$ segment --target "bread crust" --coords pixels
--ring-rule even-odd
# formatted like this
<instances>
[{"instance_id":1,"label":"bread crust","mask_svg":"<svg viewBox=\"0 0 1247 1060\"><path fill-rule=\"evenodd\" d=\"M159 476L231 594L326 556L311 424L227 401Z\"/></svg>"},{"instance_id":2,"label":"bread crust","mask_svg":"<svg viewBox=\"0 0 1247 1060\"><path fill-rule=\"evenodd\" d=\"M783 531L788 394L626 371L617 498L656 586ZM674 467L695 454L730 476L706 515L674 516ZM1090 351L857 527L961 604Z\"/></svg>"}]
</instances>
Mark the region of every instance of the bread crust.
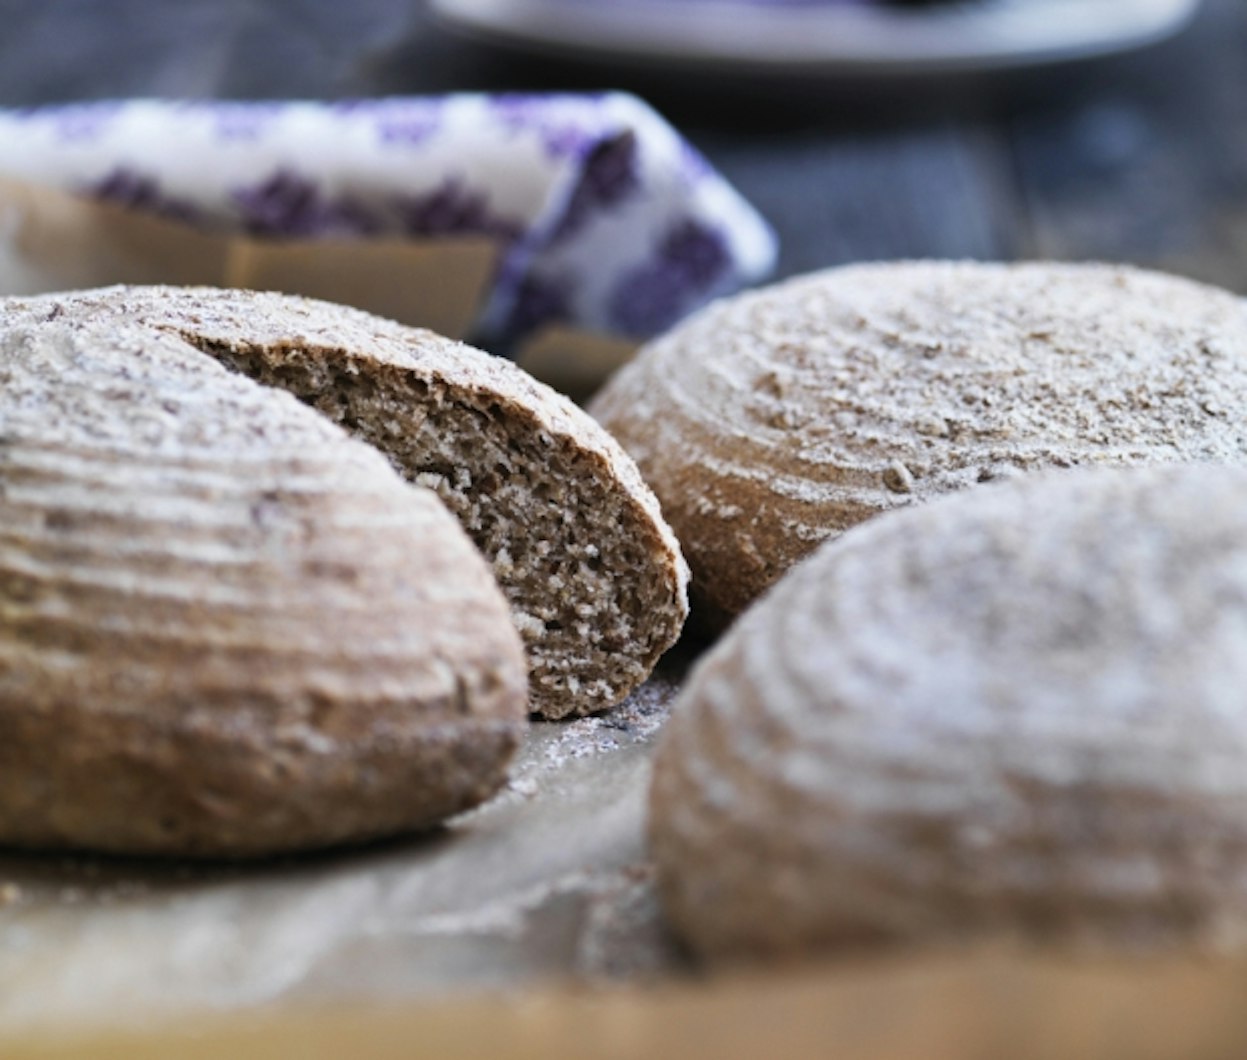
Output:
<instances>
[{"instance_id":1,"label":"bread crust","mask_svg":"<svg viewBox=\"0 0 1247 1060\"><path fill-rule=\"evenodd\" d=\"M589 409L623 443L656 493L691 565L697 615L721 626L823 541L866 519L985 481L1052 467L1120 466L1189 460L1244 461L1247 451L1234 410L1247 401L1247 307L1230 293L1170 276L1109 265L894 262L831 269L718 302L650 344L604 387Z\"/></svg>"},{"instance_id":2,"label":"bread crust","mask_svg":"<svg viewBox=\"0 0 1247 1060\"><path fill-rule=\"evenodd\" d=\"M693 948L713 959L774 959L883 946L957 944L989 937L1101 949L1240 945L1247 929L1247 589L1247 469L1200 466L1049 473L975 490L873 520L819 549L752 607L698 665L676 704L657 753L651 794L650 836L666 910Z\"/></svg>"},{"instance_id":3,"label":"bread crust","mask_svg":"<svg viewBox=\"0 0 1247 1060\"><path fill-rule=\"evenodd\" d=\"M481 800L500 787L524 726L525 672L522 650L488 566L434 495L403 483L382 458L288 396L231 374L175 337L114 322L50 319L0 328L0 844L198 857L251 857L358 841L430 825Z\"/></svg>"}]
</instances>

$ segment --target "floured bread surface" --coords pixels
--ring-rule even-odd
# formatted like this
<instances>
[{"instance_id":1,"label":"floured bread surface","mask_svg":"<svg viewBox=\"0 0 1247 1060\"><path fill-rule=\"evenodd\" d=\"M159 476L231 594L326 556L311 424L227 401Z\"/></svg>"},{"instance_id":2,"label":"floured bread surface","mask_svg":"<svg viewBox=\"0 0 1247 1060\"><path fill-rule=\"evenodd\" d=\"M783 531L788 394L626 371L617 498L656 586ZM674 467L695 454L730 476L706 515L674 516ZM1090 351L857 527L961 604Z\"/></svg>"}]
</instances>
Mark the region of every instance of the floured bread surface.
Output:
<instances>
[{"instance_id":1,"label":"floured bread surface","mask_svg":"<svg viewBox=\"0 0 1247 1060\"><path fill-rule=\"evenodd\" d=\"M524 725L525 673L522 649L485 561L434 495L405 484L382 458L291 398L232 374L172 336L110 324L67 327L55 322L0 328L0 844L36 848L83 848L120 853L245 857L361 840L429 825L482 800L500 786Z\"/></svg>"},{"instance_id":2,"label":"floured bread surface","mask_svg":"<svg viewBox=\"0 0 1247 1060\"><path fill-rule=\"evenodd\" d=\"M448 339L339 306L290 296L208 289L116 288L5 304L9 317L58 313L79 319L103 316L139 321L178 335L228 366L269 385L284 388L381 450L404 475L435 490L492 563L529 653L531 710L550 719L612 707L643 681L680 632L687 609L687 571L678 545L632 461L587 414L510 363Z\"/></svg>"},{"instance_id":3,"label":"floured bread surface","mask_svg":"<svg viewBox=\"0 0 1247 1060\"><path fill-rule=\"evenodd\" d=\"M846 267L815 274L714 304L648 347L606 386L590 409L635 458L686 551L698 604L711 620L733 616L820 542L871 516L981 482L1041 468L1207 460L1242 462L1247 450L1239 412L1247 401L1247 307L1228 293L1179 279L1122 267L1044 264L888 263Z\"/></svg>"},{"instance_id":4,"label":"floured bread surface","mask_svg":"<svg viewBox=\"0 0 1247 1060\"><path fill-rule=\"evenodd\" d=\"M667 909L696 950L715 958L786 957L817 951L1010 935L1044 942L1131 948L1173 944L1215 946L1244 941L1247 907L1247 470L1204 466L1055 473L988 487L880 518L824 546L749 610L695 670L677 702L657 755L651 801L651 840Z\"/></svg>"}]
</instances>

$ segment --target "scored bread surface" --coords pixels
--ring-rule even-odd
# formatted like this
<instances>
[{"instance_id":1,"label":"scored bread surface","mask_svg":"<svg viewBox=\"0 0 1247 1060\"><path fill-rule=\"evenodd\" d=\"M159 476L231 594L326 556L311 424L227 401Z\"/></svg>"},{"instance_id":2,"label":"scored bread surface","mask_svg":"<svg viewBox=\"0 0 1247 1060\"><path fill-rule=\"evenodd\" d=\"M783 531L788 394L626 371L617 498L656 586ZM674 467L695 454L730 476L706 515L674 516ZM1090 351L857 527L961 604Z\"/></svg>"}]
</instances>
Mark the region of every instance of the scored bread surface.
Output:
<instances>
[{"instance_id":1,"label":"scored bread surface","mask_svg":"<svg viewBox=\"0 0 1247 1060\"><path fill-rule=\"evenodd\" d=\"M720 621L735 614L818 544L866 518L971 485L1041 468L1207 460L1242 462L1247 452L1239 411L1247 400L1247 307L1234 295L1185 280L1118 266L907 262L844 266L713 304L647 347L606 385L589 409L623 443L653 487L692 567L694 595L704 617Z\"/></svg>"},{"instance_id":2,"label":"scored bread surface","mask_svg":"<svg viewBox=\"0 0 1247 1060\"><path fill-rule=\"evenodd\" d=\"M486 563L435 496L404 483L382 458L291 398L232 374L177 339L117 323L68 325L57 320L0 330L0 844L144 854L248 857L372 838L434 823L485 798L501 785L524 724L525 673L522 649Z\"/></svg>"},{"instance_id":3,"label":"scored bread surface","mask_svg":"<svg viewBox=\"0 0 1247 1060\"><path fill-rule=\"evenodd\" d=\"M1247 469L1201 466L1053 473L990 486L877 519L824 546L748 611L692 673L658 749L651 795L650 835L665 904L675 924L699 952L714 958L778 958L845 948L971 940L993 935L1095 947L1224 946L1247 939Z\"/></svg>"},{"instance_id":4,"label":"scored bread surface","mask_svg":"<svg viewBox=\"0 0 1247 1060\"><path fill-rule=\"evenodd\" d=\"M513 364L423 330L409 328L357 310L293 296L202 288L109 288L1 303L9 319L54 312L82 319L105 317L136 321L177 335L241 373L289 391L387 455L402 474L436 491L491 562L530 655L530 709L549 719L612 707L647 677L658 658L679 635L687 609L687 569L675 539L631 459L587 414Z\"/></svg>"}]
</instances>

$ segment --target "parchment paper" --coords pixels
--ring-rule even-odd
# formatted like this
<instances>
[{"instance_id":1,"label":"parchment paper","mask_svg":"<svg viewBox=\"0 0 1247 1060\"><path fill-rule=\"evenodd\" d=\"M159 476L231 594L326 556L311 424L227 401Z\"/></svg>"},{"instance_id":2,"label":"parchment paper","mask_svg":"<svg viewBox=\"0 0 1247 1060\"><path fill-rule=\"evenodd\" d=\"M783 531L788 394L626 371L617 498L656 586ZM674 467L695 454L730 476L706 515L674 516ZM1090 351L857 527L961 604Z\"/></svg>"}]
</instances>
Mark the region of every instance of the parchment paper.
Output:
<instances>
[{"instance_id":1,"label":"parchment paper","mask_svg":"<svg viewBox=\"0 0 1247 1060\"><path fill-rule=\"evenodd\" d=\"M491 802L432 834L362 849L252 866L174 864L94 858L0 854L0 1033L77 1024L141 1024L154 1018L240 1010L276 1000L346 1001L428 997L557 981L632 981L678 973L685 966L658 913L643 844L644 801L652 748L676 687L670 665L619 708L601 718L535 725L512 770L510 785Z\"/></svg>"}]
</instances>

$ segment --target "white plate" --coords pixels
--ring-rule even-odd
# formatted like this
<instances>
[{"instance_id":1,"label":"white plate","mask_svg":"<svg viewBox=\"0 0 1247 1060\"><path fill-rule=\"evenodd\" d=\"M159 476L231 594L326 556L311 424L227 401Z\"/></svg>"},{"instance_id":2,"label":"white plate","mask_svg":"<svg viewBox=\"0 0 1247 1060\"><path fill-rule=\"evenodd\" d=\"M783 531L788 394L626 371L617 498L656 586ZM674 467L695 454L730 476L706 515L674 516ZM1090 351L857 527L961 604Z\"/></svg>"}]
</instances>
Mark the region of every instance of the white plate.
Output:
<instances>
[{"instance_id":1,"label":"white plate","mask_svg":"<svg viewBox=\"0 0 1247 1060\"><path fill-rule=\"evenodd\" d=\"M585 57L606 57L721 69L725 67L777 73L903 75L948 71L972 71L1021 67L1099 56L1143 46L1175 33L1191 19L1200 0L968 0L910 8L883 5L752 0L431 0L432 9L449 25L504 43L543 50L569 51Z\"/></svg>"}]
</instances>

